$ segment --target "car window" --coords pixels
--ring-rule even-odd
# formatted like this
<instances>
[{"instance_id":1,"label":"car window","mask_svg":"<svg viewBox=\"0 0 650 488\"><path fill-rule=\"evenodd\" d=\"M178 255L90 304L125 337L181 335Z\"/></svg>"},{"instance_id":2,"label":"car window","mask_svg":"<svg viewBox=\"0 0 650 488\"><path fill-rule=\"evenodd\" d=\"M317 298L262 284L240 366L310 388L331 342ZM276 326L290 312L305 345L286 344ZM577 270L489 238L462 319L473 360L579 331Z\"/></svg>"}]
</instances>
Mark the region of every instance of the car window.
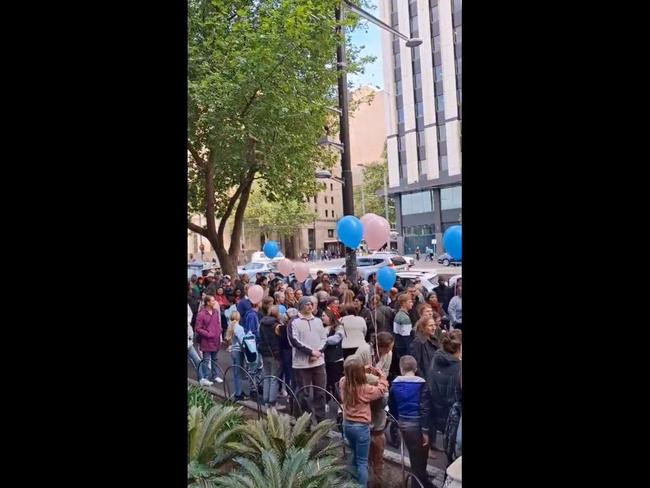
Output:
<instances>
[{"instance_id":1,"label":"car window","mask_svg":"<svg viewBox=\"0 0 650 488\"><path fill-rule=\"evenodd\" d=\"M392 263L397 266L406 264L406 261L400 256L394 256L396 257L391 257Z\"/></svg>"},{"instance_id":2,"label":"car window","mask_svg":"<svg viewBox=\"0 0 650 488\"><path fill-rule=\"evenodd\" d=\"M384 259L376 258L359 258L357 261L357 266L363 267L366 266L372 266L380 264L384 261Z\"/></svg>"}]
</instances>

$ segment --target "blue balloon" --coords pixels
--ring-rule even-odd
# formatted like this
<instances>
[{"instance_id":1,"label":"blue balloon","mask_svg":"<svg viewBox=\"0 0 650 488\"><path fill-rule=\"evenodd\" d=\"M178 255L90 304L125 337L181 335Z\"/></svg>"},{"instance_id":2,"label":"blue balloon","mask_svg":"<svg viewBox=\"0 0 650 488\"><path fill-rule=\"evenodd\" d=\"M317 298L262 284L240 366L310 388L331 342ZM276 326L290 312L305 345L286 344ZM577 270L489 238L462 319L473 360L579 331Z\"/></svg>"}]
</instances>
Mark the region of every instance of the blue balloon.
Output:
<instances>
[{"instance_id":1,"label":"blue balloon","mask_svg":"<svg viewBox=\"0 0 650 488\"><path fill-rule=\"evenodd\" d=\"M455 260L462 260L462 227L459 225L455 225L446 230L443 236L443 243L445 251Z\"/></svg>"},{"instance_id":2,"label":"blue balloon","mask_svg":"<svg viewBox=\"0 0 650 488\"><path fill-rule=\"evenodd\" d=\"M278 254L279 250L279 246L277 242L275 241L269 240L271 241L266 241L263 247L263 251L265 255L266 256L271 259L272 259Z\"/></svg>"},{"instance_id":3,"label":"blue balloon","mask_svg":"<svg viewBox=\"0 0 650 488\"><path fill-rule=\"evenodd\" d=\"M395 270L387 266L380 268L377 273L377 281L384 291L387 291L391 289L395 283L396 279L396 274Z\"/></svg>"},{"instance_id":4,"label":"blue balloon","mask_svg":"<svg viewBox=\"0 0 650 488\"><path fill-rule=\"evenodd\" d=\"M337 230L338 240L351 249L356 249L362 240L363 232L363 227L361 222L358 218L348 215L341 218L337 223Z\"/></svg>"}]
</instances>

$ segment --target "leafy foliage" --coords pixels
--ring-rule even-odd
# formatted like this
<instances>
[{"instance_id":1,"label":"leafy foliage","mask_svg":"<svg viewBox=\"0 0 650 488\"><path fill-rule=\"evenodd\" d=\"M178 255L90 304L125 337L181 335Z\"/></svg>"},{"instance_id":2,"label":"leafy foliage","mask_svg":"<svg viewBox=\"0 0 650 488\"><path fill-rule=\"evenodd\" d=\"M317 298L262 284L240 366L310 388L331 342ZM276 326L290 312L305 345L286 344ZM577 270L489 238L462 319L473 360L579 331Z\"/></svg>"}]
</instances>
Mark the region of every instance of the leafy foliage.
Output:
<instances>
[{"instance_id":1,"label":"leafy foliage","mask_svg":"<svg viewBox=\"0 0 650 488\"><path fill-rule=\"evenodd\" d=\"M245 216L247 222L249 221L254 224L261 230L266 233L278 233L281 237L291 236L300 225L312 222L316 217L316 213L301 201L291 200L284 200L273 202L265 198L259 189L254 188L247 206Z\"/></svg>"},{"instance_id":2,"label":"leafy foliage","mask_svg":"<svg viewBox=\"0 0 650 488\"><path fill-rule=\"evenodd\" d=\"M336 486L347 488L357 487L358 485L349 481L344 465L340 464L332 455L324 458L311 458L309 449L303 448L290 447L282 457L278 456L276 451L265 451L258 457L254 459L243 457L235 458L235 462L239 465L238 469L226 476L220 477L215 481L215 486L222 488L310 488Z\"/></svg>"},{"instance_id":3,"label":"leafy foliage","mask_svg":"<svg viewBox=\"0 0 650 488\"><path fill-rule=\"evenodd\" d=\"M234 429L241 440L226 443L224 449L232 454L232 456L239 455L252 459L258 459L262 453L271 451L282 463L286 452L289 448L306 449L309 453L309 459L320 459L339 451L341 447L340 442L336 442L326 439L328 432L335 426L335 422L330 420L323 420L309 432L307 429L311 422L311 414L306 413L301 416L292 427L288 416L278 414L271 411L265 418L247 423L239 426Z\"/></svg>"},{"instance_id":4,"label":"leafy foliage","mask_svg":"<svg viewBox=\"0 0 650 488\"><path fill-rule=\"evenodd\" d=\"M199 407L204 414L207 414L208 412L215 404L210 393L209 393L204 389L194 385L188 385L188 408L190 411L192 407Z\"/></svg>"},{"instance_id":5,"label":"leafy foliage","mask_svg":"<svg viewBox=\"0 0 650 488\"><path fill-rule=\"evenodd\" d=\"M188 149L191 154L188 161L188 212L205 214L207 225L204 229L189 223L191 229L207 237L215 249L225 272L233 273L239 249L238 243L244 212L254 180L258 180L260 195L271 202L301 202L306 195L312 195L318 190L313 172L318 168L330 168L336 159L332 152L316 144L323 131L329 107L336 103L336 46L340 39L335 33L334 7L339 0L188 0ZM359 72L367 58L360 58L358 48L348 47L347 72ZM225 223L232 215L235 221L231 246L227 253L223 244ZM360 20L351 14L343 22L352 29ZM214 219L221 219L224 225L216 228Z\"/></svg>"},{"instance_id":6,"label":"leafy foliage","mask_svg":"<svg viewBox=\"0 0 650 488\"><path fill-rule=\"evenodd\" d=\"M385 206L384 197L376 195L378 190L383 190L384 186L384 174L387 177L388 168L385 149L382 157L382 161L370 164L364 169L363 180L363 187L366 213L374 213L381 216L385 216ZM357 188L354 193L356 215L359 217L363 214L361 203L361 188ZM394 198L388 197L389 221L393 226L396 223Z\"/></svg>"},{"instance_id":7,"label":"leafy foliage","mask_svg":"<svg viewBox=\"0 0 650 488\"><path fill-rule=\"evenodd\" d=\"M238 439L237 428L241 423L243 419L240 407L215 405L205 415L197 405L190 408L188 416L188 472L193 472L199 477L207 477L210 473L210 469L222 462L228 457L223 451L222 446L227 443Z\"/></svg>"}]
</instances>

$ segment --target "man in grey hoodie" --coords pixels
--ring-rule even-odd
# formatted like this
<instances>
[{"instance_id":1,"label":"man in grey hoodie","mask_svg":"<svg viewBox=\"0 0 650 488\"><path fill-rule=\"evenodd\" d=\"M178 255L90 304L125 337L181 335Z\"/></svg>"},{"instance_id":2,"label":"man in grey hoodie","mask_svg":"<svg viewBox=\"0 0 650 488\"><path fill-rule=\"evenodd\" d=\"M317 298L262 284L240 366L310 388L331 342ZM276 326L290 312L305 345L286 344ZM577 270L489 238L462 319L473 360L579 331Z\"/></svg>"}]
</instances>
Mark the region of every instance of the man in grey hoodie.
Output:
<instances>
[{"instance_id":1,"label":"man in grey hoodie","mask_svg":"<svg viewBox=\"0 0 650 488\"><path fill-rule=\"evenodd\" d=\"M321 320L313 315L314 306L310 297L302 297L298 303L299 312L298 316L288 324L288 339L293 349L292 363L294 375L298 389L311 384L326 389L326 380L325 359L323 353L327 340L327 332ZM325 395L324 391L314 388L313 392L312 413L318 423L325 418ZM299 395L304 399L311 389L307 388ZM301 398L301 403L306 403Z\"/></svg>"}]
</instances>

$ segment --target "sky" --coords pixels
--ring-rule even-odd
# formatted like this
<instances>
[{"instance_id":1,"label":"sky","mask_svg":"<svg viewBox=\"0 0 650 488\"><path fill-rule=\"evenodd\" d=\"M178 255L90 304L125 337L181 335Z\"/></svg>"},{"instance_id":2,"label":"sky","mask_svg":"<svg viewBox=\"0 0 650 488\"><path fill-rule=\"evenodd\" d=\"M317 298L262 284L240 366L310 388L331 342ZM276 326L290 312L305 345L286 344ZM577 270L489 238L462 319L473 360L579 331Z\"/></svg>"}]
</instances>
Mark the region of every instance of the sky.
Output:
<instances>
[{"instance_id":1,"label":"sky","mask_svg":"<svg viewBox=\"0 0 650 488\"><path fill-rule=\"evenodd\" d=\"M377 57L374 62L365 66L365 73L358 75L349 75L348 80L353 83L355 87L366 85L384 87L383 76L383 69L381 47L380 28L367 21L367 29L359 28L354 32L350 34L351 43L357 46L365 46L362 51L362 55L371 55ZM371 0L373 7L369 7L364 9L378 18L377 0Z\"/></svg>"}]
</instances>

